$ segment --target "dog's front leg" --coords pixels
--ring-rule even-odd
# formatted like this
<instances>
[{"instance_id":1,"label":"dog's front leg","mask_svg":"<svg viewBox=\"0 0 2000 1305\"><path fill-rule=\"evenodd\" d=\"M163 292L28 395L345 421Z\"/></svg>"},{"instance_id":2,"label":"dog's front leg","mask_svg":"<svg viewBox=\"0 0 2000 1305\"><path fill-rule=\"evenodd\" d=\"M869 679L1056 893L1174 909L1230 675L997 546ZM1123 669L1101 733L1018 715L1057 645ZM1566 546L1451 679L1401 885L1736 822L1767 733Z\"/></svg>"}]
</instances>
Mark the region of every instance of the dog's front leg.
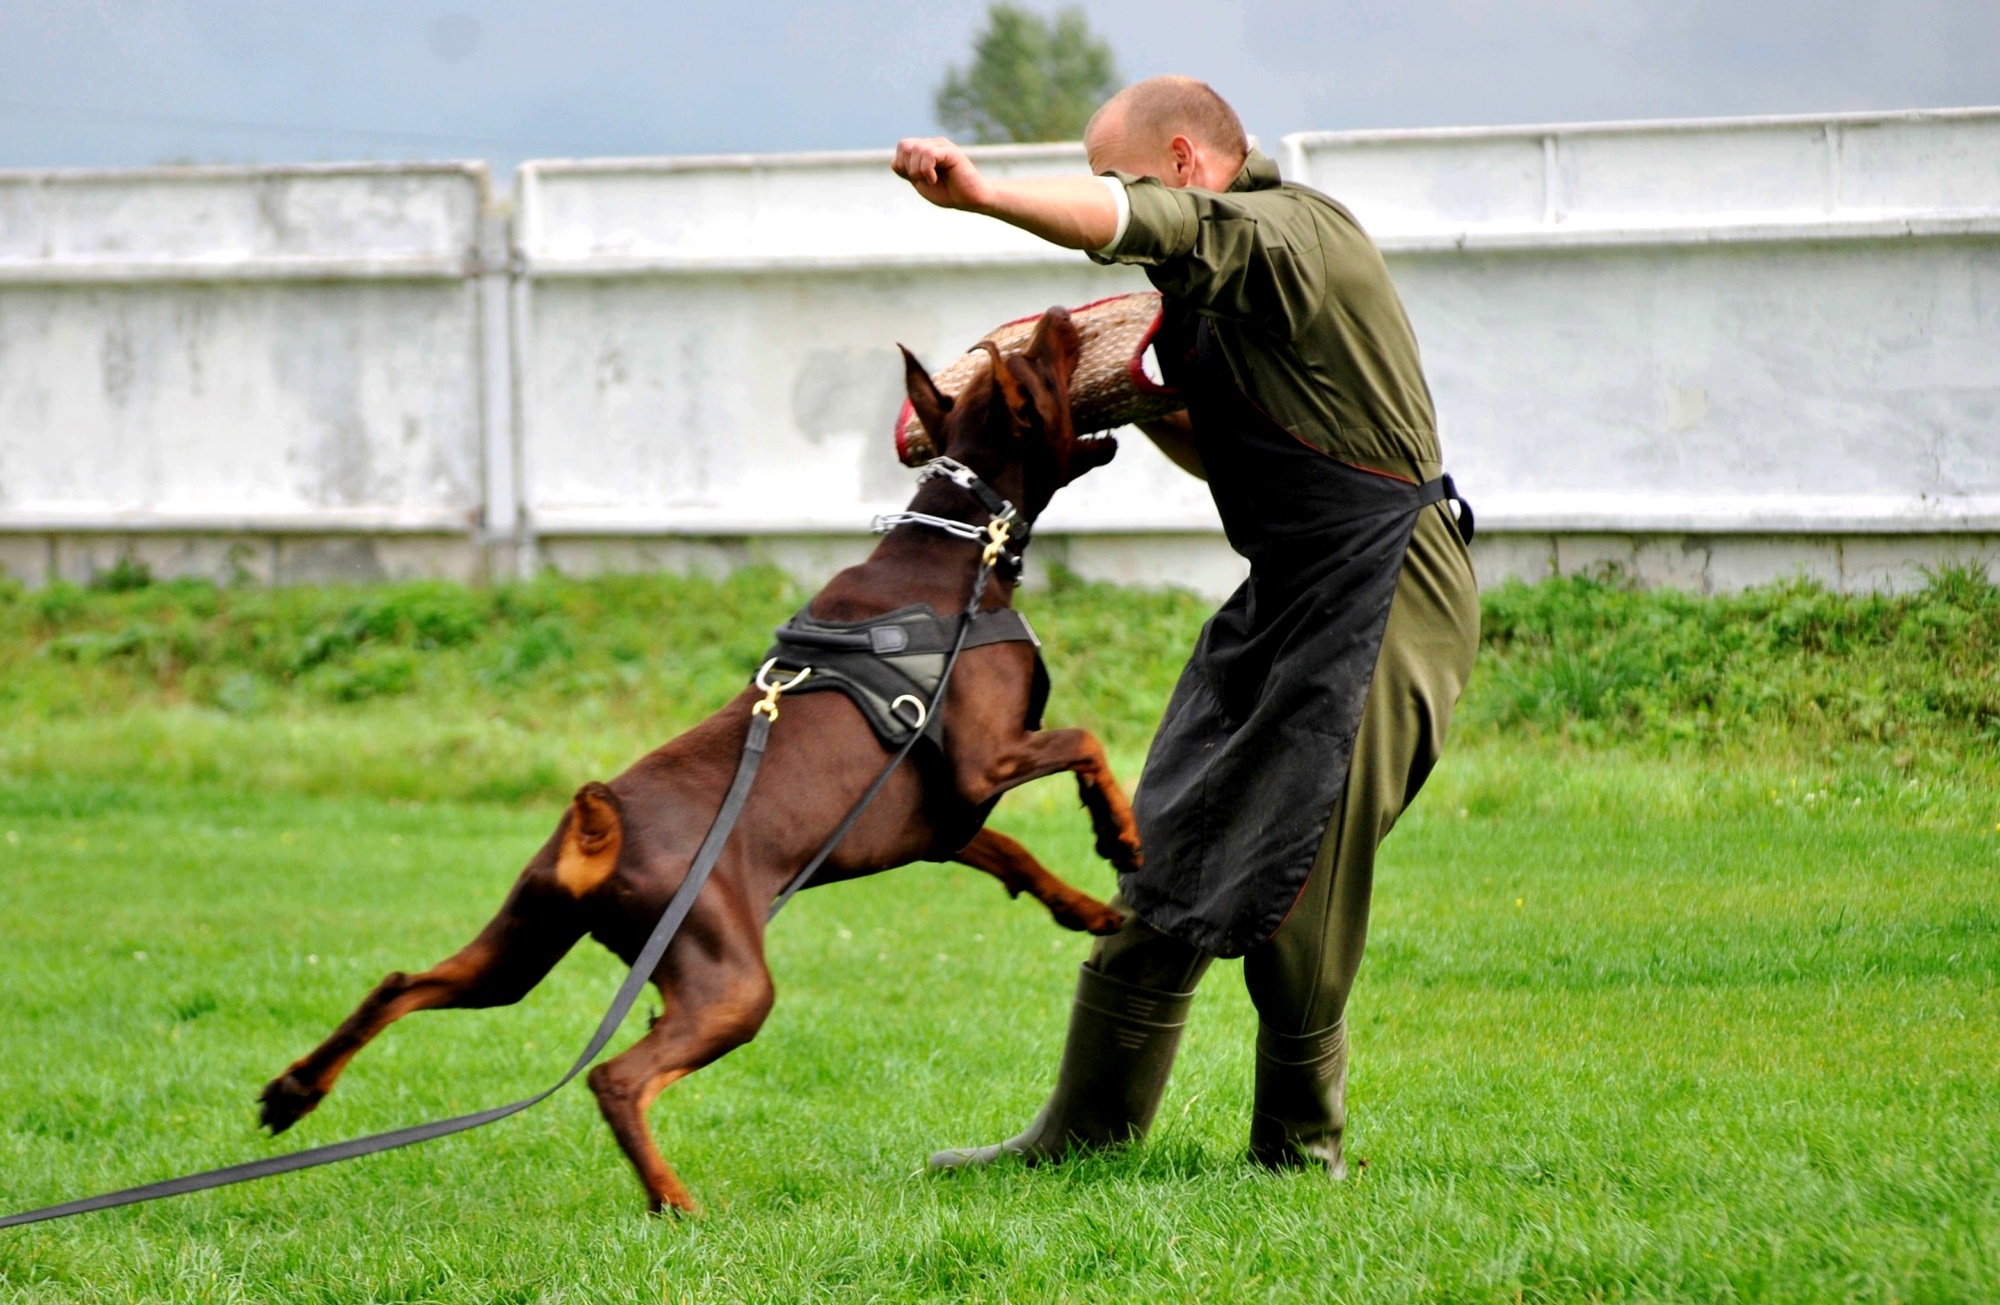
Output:
<instances>
[{"instance_id":1,"label":"dog's front leg","mask_svg":"<svg viewBox=\"0 0 2000 1305\"><path fill-rule=\"evenodd\" d=\"M986 827L953 859L995 876L1013 897L1025 891L1047 907L1056 922L1070 929L1101 935L1115 933L1123 924L1122 918L1116 910L1073 887L1046 869L1028 849L1010 837Z\"/></svg>"},{"instance_id":2,"label":"dog's front leg","mask_svg":"<svg viewBox=\"0 0 2000 1305\"><path fill-rule=\"evenodd\" d=\"M1083 729L1058 729L1023 734L985 750L957 755L955 764L962 795L977 804L1033 780L1068 771L1075 773L1081 800L1090 815L1096 836L1096 851L1123 873L1141 868L1144 856L1131 807L1116 778L1101 743Z\"/></svg>"}]
</instances>

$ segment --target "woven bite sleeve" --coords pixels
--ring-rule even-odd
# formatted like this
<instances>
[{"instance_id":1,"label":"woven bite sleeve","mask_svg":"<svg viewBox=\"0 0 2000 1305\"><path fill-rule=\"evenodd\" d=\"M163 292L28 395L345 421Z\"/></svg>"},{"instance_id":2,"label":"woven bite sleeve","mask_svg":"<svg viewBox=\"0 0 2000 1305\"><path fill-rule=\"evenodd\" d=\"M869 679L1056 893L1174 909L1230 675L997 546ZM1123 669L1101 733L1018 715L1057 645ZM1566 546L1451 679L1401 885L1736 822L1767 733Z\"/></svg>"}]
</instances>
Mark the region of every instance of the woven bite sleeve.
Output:
<instances>
[{"instance_id":1,"label":"woven bite sleeve","mask_svg":"<svg viewBox=\"0 0 2000 1305\"><path fill-rule=\"evenodd\" d=\"M1155 291L1145 291L1106 298L1068 310L1082 342L1079 361L1069 386L1074 430L1081 436L1163 416L1186 407L1184 401L1169 387L1150 377L1144 359L1162 320L1162 297ZM937 455L938 449L907 400L899 412L894 431L899 459L917 466ZM992 366L989 353L977 346L934 374L932 380L944 394L955 398L978 373ZM993 343L1005 357L1026 351L1041 315L1037 314L1001 325L982 338Z\"/></svg>"}]
</instances>

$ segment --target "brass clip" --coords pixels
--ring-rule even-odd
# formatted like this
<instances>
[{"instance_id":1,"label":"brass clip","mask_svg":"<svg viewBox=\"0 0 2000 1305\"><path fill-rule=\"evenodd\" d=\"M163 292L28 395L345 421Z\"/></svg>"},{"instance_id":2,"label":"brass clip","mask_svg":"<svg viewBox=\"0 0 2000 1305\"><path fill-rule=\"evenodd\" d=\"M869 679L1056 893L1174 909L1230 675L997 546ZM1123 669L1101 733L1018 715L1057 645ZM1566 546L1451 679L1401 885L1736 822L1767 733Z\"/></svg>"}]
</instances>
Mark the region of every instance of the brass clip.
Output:
<instances>
[{"instance_id":1,"label":"brass clip","mask_svg":"<svg viewBox=\"0 0 2000 1305\"><path fill-rule=\"evenodd\" d=\"M990 568L997 564L1003 554L1011 529L1011 517L998 517L990 521L985 528L989 540L982 553L982 564Z\"/></svg>"},{"instance_id":2,"label":"brass clip","mask_svg":"<svg viewBox=\"0 0 2000 1305\"><path fill-rule=\"evenodd\" d=\"M753 715L763 715L773 724L779 716L778 699L783 693L795 687L812 674L812 668L808 666L800 670L788 680L773 683L769 678L769 673L776 664L776 658L765 663L759 670L755 679L756 687L764 691L765 696L751 708Z\"/></svg>"}]
</instances>

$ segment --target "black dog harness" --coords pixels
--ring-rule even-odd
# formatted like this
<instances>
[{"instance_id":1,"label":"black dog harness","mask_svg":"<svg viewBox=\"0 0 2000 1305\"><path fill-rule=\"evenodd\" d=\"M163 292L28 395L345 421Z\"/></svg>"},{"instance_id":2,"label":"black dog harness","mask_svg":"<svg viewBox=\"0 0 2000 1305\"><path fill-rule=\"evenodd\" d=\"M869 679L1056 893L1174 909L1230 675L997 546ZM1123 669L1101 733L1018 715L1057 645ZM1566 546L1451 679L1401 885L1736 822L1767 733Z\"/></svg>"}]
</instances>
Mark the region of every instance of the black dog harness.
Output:
<instances>
[{"instance_id":1,"label":"black dog harness","mask_svg":"<svg viewBox=\"0 0 2000 1305\"><path fill-rule=\"evenodd\" d=\"M915 732L940 751L943 746L943 713L928 710L957 634L958 620L941 617L928 605L912 605L854 624L822 622L803 609L777 630L762 676L776 669L794 673L810 668L810 675L786 692L839 691L855 703L886 749L900 748ZM1026 727L1038 730L1051 686L1040 652L1040 643L1025 617L1009 607L972 614L962 645L964 649L1011 642L1026 642L1037 649Z\"/></svg>"},{"instance_id":2,"label":"black dog harness","mask_svg":"<svg viewBox=\"0 0 2000 1305\"><path fill-rule=\"evenodd\" d=\"M957 850L978 832L997 799L971 805L958 798L947 771L941 689L947 666L965 649L1003 643L1027 643L1036 650L1024 729L1040 729L1051 683L1037 637L1024 615L1008 607L981 611L975 603L957 617L946 618L921 603L853 623L822 621L803 608L777 630L756 682L767 691L782 682L784 694L837 691L854 703L885 749L900 754L922 745L915 762L926 781L928 814L934 823L940 849ZM998 574L1018 579L1029 531L1014 507L962 463L941 456L925 466L920 479L942 476L962 488L989 514L986 526L906 510L877 517L873 528L882 533L904 525L919 525L984 545L982 564Z\"/></svg>"}]
</instances>

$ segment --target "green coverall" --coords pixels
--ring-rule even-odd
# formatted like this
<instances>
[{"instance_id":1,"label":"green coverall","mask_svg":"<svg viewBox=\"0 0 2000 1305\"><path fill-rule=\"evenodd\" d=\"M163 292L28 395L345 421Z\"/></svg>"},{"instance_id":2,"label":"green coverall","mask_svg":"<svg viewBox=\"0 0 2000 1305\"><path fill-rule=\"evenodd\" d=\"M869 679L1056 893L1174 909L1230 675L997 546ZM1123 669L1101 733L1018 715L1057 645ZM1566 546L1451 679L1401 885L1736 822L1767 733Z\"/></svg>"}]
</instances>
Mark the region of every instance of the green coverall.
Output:
<instances>
[{"instance_id":1,"label":"green coverall","mask_svg":"<svg viewBox=\"0 0 2000 1305\"><path fill-rule=\"evenodd\" d=\"M1224 354L1242 390L1292 434L1343 462L1420 483L1442 473L1433 410L1413 333L1378 249L1346 209L1310 190L1281 183L1275 163L1253 150L1226 193L1166 186L1157 180L1113 173L1125 186L1130 218L1121 236L1097 260L1141 265L1160 292L1210 317ZM1318 1163L1336 1175L1344 1172L1345 1009L1363 953L1377 847L1420 788L1439 757L1453 708L1472 668L1478 633L1478 598L1468 552L1445 502L1422 509L1401 570L1342 795L1299 900L1274 936L1245 955L1245 979L1261 1021L1251 1155L1273 1165ZM1130 916L1121 933L1099 940L1084 967L1060 1079L1048 1106L1023 1135L995 1146L933 1157L936 1168L988 1162L1010 1152L1032 1161L1143 1134L1157 1105L1193 989L1213 957Z\"/></svg>"},{"instance_id":2,"label":"green coverall","mask_svg":"<svg viewBox=\"0 0 2000 1305\"><path fill-rule=\"evenodd\" d=\"M1347 210L1313 192L1281 184L1274 163L1253 151L1227 193L1214 193L1121 175L1130 205L1129 226L1105 258L1143 266L1158 289L1209 316L1239 386L1270 415L1304 441L1348 463L1423 483L1443 471L1433 412L1413 333L1378 249ZM1301 898L1276 934L1245 957L1245 979L1263 1027L1259 1050L1303 1062L1344 1036L1341 1024L1365 943L1376 850L1440 757L1452 710L1474 663L1479 603L1470 558L1444 502L1423 510L1408 549L1361 721L1346 786ZM1133 919L1121 933L1099 941L1087 965L1098 972L1147 989L1191 990L1212 958Z\"/></svg>"}]
</instances>

